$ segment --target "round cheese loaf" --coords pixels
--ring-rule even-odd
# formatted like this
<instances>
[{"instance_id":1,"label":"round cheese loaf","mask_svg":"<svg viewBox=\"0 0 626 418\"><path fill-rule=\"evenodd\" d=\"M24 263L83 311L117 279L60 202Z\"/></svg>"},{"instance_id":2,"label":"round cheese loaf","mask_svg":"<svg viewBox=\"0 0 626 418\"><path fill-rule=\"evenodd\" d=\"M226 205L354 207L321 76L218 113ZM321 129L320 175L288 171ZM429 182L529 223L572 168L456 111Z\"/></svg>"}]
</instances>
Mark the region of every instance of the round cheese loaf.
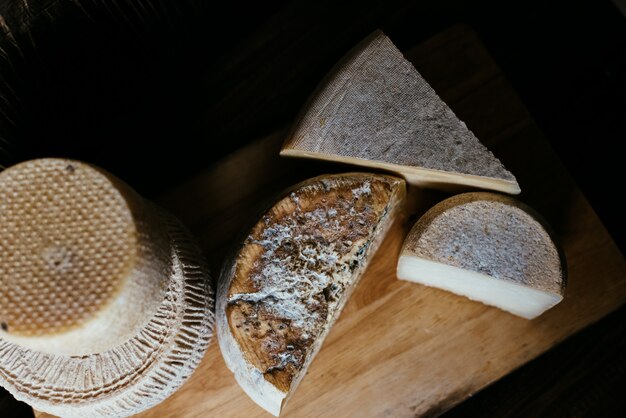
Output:
<instances>
[{"instance_id":1,"label":"round cheese loaf","mask_svg":"<svg viewBox=\"0 0 626 418\"><path fill-rule=\"evenodd\" d=\"M213 296L202 256L182 225L170 215L143 199L128 186L104 171L80 162L61 159L40 159L19 164L0 173L0 383L17 398L40 410L63 416L127 416L150 407L171 394L195 369L211 338L213 322Z\"/></svg>"}]
</instances>

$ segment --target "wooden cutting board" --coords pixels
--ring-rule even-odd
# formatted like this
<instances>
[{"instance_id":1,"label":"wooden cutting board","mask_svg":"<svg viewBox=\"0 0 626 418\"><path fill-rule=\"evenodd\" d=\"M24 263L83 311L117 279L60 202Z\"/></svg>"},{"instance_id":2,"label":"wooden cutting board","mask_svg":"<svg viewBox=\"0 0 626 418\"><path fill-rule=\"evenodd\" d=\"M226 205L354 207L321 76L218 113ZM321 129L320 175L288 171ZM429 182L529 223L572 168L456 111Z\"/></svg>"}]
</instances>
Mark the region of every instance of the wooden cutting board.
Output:
<instances>
[{"instance_id":1,"label":"wooden cutting board","mask_svg":"<svg viewBox=\"0 0 626 418\"><path fill-rule=\"evenodd\" d=\"M405 417L437 415L532 359L579 330L608 314L626 301L626 262L591 207L571 179L524 107L474 33L466 27L456 25L404 54L456 113L517 177L523 191L519 197L543 214L557 231L565 250L569 271L569 285L564 302L534 321L528 321L487 306L438 290L395 279L396 260L405 234L419 215L448 194L411 188L406 216L388 235L293 398L284 410L283 417ZM160 203L181 218L198 238L216 277L226 251L282 188L321 173L347 171L355 168L318 162L282 159L277 155L285 132L278 132L239 150L159 199ZM157 407L142 413L140 417L270 417L244 394L224 364L215 340L195 374L178 392Z\"/></svg>"}]
</instances>

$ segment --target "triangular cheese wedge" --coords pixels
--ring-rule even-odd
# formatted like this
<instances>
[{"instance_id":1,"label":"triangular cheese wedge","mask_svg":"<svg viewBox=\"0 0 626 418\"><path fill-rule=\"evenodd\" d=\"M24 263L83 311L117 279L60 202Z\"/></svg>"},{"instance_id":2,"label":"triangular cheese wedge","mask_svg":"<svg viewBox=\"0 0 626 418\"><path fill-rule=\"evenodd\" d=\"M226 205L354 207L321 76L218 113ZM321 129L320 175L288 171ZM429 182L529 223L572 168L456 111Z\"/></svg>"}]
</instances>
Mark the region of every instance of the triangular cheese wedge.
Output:
<instances>
[{"instance_id":1,"label":"triangular cheese wedge","mask_svg":"<svg viewBox=\"0 0 626 418\"><path fill-rule=\"evenodd\" d=\"M446 290L499 308L528 319L536 317L562 300L566 284L566 269L563 255L547 231L545 221L529 207L511 198L491 193L466 193L449 198L430 209L415 225L406 239L399 259L397 273L399 278Z\"/></svg>"},{"instance_id":2,"label":"triangular cheese wedge","mask_svg":"<svg viewBox=\"0 0 626 418\"><path fill-rule=\"evenodd\" d=\"M384 175L353 173L317 177L297 185L271 208L252 229L236 256L223 272L218 285L217 318L219 343L226 363L245 392L257 403L277 417L284 404L300 382L371 258L395 218L405 194L405 185L402 179Z\"/></svg>"},{"instance_id":3,"label":"triangular cheese wedge","mask_svg":"<svg viewBox=\"0 0 626 418\"><path fill-rule=\"evenodd\" d=\"M387 170L401 174L412 184L447 188L474 187L516 194L521 191L516 179L456 116L386 36L379 30L366 39L345 56L320 85L304 109L284 143L281 155L334 161Z\"/></svg>"}]
</instances>

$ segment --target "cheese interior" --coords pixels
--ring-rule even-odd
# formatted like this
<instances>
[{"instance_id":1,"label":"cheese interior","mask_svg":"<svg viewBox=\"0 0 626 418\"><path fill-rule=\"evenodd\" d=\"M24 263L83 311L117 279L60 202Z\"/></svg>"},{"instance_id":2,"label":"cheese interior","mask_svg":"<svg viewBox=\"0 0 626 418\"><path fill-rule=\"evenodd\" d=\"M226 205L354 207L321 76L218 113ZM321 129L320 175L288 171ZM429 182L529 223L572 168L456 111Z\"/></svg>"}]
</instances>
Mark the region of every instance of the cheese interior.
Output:
<instances>
[{"instance_id":1,"label":"cheese interior","mask_svg":"<svg viewBox=\"0 0 626 418\"><path fill-rule=\"evenodd\" d=\"M501 309L528 319L533 319L560 302L563 296L557 294L543 291L519 284L513 281L496 278L483 274L413 256L402 255L399 260L397 273L398 278L445 290Z\"/></svg>"}]
</instances>

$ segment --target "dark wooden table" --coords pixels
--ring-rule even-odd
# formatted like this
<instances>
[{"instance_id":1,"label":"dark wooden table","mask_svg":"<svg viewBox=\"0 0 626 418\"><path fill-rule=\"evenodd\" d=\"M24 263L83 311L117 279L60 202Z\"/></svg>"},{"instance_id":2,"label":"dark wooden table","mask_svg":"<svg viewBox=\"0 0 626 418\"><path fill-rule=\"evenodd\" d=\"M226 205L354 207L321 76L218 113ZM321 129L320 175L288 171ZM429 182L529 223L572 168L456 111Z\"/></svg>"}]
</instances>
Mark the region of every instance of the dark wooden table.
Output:
<instances>
[{"instance_id":1,"label":"dark wooden table","mask_svg":"<svg viewBox=\"0 0 626 418\"><path fill-rule=\"evenodd\" d=\"M410 220L394 228L375 258L296 395L284 411L286 416L359 416L403 416L440 414L549 348L619 307L626 301L626 262L558 159L549 144L472 29L464 25L454 25L404 53L464 121L517 176L523 191L519 198L535 207L551 223L564 246L570 271L570 285L564 302L535 321L527 321L447 293L395 280L395 259ZM347 166L311 161L284 160L277 156L284 133L284 129L243 147L160 197L157 201L181 218L197 237L214 273L220 270L227 249L270 197L292 183L321 173L351 170ZM180 391L158 406L140 415L145 417L218 415L223 416L267 416L245 396L224 366L217 346L213 343L196 373ZM418 189L411 189L409 215L417 216L446 194ZM514 414L527 413L527 398L507 412ZM572 408L571 401L565 414L585 412L584 403ZM586 403L608 389L579 397Z\"/></svg>"}]
</instances>

